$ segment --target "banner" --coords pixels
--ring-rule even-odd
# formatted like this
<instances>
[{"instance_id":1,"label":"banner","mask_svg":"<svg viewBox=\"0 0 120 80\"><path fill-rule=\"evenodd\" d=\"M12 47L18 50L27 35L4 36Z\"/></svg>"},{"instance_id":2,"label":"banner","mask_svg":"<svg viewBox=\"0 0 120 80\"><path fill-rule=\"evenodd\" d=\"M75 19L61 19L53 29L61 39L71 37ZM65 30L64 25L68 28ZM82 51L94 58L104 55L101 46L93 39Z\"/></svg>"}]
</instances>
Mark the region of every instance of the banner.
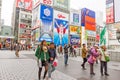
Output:
<instances>
[{"instance_id":1,"label":"banner","mask_svg":"<svg viewBox=\"0 0 120 80\"><path fill-rule=\"evenodd\" d=\"M57 45L62 45L65 46L63 45L68 44L68 21L57 19L55 19L54 24L54 43Z\"/></svg>"},{"instance_id":2,"label":"banner","mask_svg":"<svg viewBox=\"0 0 120 80\"><path fill-rule=\"evenodd\" d=\"M53 19L53 8L48 6L42 5L41 4L41 8L40 19L44 20L48 20L52 21Z\"/></svg>"},{"instance_id":3,"label":"banner","mask_svg":"<svg viewBox=\"0 0 120 80\"><path fill-rule=\"evenodd\" d=\"M70 2L69 0L54 0L54 6L59 8L69 10L70 4L69 6Z\"/></svg>"},{"instance_id":4,"label":"banner","mask_svg":"<svg viewBox=\"0 0 120 80\"><path fill-rule=\"evenodd\" d=\"M53 31L52 30L52 21L46 20L42 20L41 23L41 29L40 33L41 31L40 35L41 33L39 40L39 41L46 40L48 42L52 42L53 41L52 38Z\"/></svg>"},{"instance_id":5,"label":"banner","mask_svg":"<svg viewBox=\"0 0 120 80\"><path fill-rule=\"evenodd\" d=\"M96 31L96 27L95 18L89 17L90 16L85 16L85 29L88 30Z\"/></svg>"},{"instance_id":6,"label":"banner","mask_svg":"<svg viewBox=\"0 0 120 80\"><path fill-rule=\"evenodd\" d=\"M77 26L70 26L70 34L78 34L79 27Z\"/></svg>"},{"instance_id":7,"label":"banner","mask_svg":"<svg viewBox=\"0 0 120 80\"><path fill-rule=\"evenodd\" d=\"M90 17L95 18L95 12L89 9L85 8L84 7L81 11L81 26L85 26L85 16L89 16Z\"/></svg>"},{"instance_id":8,"label":"banner","mask_svg":"<svg viewBox=\"0 0 120 80\"><path fill-rule=\"evenodd\" d=\"M114 9L115 13L114 11L115 15L115 22L120 22L120 8L119 10L120 6L120 0L114 0Z\"/></svg>"},{"instance_id":9,"label":"banner","mask_svg":"<svg viewBox=\"0 0 120 80\"><path fill-rule=\"evenodd\" d=\"M70 23L71 25L80 26L81 24L81 15L80 11L71 10L70 13Z\"/></svg>"},{"instance_id":10,"label":"banner","mask_svg":"<svg viewBox=\"0 0 120 80\"><path fill-rule=\"evenodd\" d=\"M71 35L70 38L70 44L75 45L79 45L80 43L80 37L77 35Z\"/></svg>"},{"instance_id":11,"label":"banner","mask_svg":"<svg viewBox=\"0 0 120 80\"><path fill-rule=\"evenodd\" d=\"M16 3L16 7L28 10L30 10L31 12L32 8L32 0L17 0Z\"/></svg>"}]
</instances>

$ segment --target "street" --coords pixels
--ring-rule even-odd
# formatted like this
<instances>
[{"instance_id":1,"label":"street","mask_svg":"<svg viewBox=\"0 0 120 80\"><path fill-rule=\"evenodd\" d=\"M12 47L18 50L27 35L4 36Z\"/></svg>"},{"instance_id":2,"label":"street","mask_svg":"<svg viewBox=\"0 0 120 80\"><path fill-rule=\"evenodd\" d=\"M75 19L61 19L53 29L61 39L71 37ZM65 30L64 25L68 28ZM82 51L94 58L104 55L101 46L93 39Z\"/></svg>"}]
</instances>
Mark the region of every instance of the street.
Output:
<instances>
[{"instance_id":1,"label":"street","mask_svg":"<svg viewBox=\"0 0 120 80\"><path fill-rule=\"evenodd\" d=\"M38 69L36 59L34 55L34 51L20 51L20 57L18 58L16 57L14 53L16 52L12 51L6 50L1 50L0 53L0 80L38 80L37 77L37 73ZM81 57L70 57L69 60L68 64L69 64L68 66L64 66L63 56L61 55L57 55L59 56L58 59L59 62L57 68L55 72L53 72L52 76L52 80L119 80L120 78L120 62L112 62L112 61L108 63L108 69L110 76L101 76L100 73L100 66L99 64L95 64L95 71L96 75L94 76L90 76L89 71L89 65L87 62L86 66L87 70L82 70L81 65L82 61Z\"/></svg>"}]
</instances>

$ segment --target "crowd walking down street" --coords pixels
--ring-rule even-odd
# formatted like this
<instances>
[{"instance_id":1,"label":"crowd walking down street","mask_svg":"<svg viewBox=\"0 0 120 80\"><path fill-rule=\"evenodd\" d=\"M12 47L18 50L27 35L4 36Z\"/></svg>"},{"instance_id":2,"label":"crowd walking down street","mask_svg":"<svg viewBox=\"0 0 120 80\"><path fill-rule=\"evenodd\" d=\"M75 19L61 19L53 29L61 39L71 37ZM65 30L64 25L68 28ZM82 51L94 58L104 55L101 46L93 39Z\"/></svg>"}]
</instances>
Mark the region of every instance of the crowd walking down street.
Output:
<instances>
[{"instance_id":1,"label":"crowd walking down street","mask_svg":"<svg viewBox=\"0 0 120 80\"><path fill-rule=\"evenodd\" d=\"M69 49L71 49L71 45L66 45L63 47L61 48L64 50L61 50L63 54L59 54L55 45L51 42L48 46L45 40L43 40L40 45L39 44L35 51L19 51L19 45L19 43L15 51L6 50L4 51L0 51L0 68L1 66L0 75L0 80L66 80L66 79L73 80L115 80L119 80L119 78L118 74L120 74L120 72L119 70L117 71L111 68L110 69L109 61L111 64L109 57L109 52L108 54L107 49L105 45L98 47L100 46L96 45L93 46L89 49L87 49L86 44L83 44L82 50L81 52L81 56L68 56L72 54L71 53ZM95 64L95 63L97 59L99 59L98 64ZM29 74L20 74L24 72L25 73L29 72L27 73ZM9 79L9 77L10 75L14 75ZM18 70L19 73L17 73L14 71ZM5 78L3 75L3 74L7 76ZM20 72L19 68L23 71ZM16 67L20 65L21 65L21 67ZM19 56L18 57L18 52L19 52ZM24 78L20 77L23 76L24 76ZM21 69L22 67L24 70ZM77 58L78 60L78 61L76 60ZM17 76L18 78L18 79L16 78ZM119 66L120 68L120 65L118 65ZM15 56L14 54L15 52ZM44 73L43 71L44 69ZM109 75L108 73L109 71ZM16 75L14 74L16 73ZM81 67L83 68L80 68ZM4 70L5 69L7 70ZM28 70L25 70L26 69ZM18 76L19 75L19 78ZM114 77L115 76L117 77Z\"/></svg>"}]
</instances>

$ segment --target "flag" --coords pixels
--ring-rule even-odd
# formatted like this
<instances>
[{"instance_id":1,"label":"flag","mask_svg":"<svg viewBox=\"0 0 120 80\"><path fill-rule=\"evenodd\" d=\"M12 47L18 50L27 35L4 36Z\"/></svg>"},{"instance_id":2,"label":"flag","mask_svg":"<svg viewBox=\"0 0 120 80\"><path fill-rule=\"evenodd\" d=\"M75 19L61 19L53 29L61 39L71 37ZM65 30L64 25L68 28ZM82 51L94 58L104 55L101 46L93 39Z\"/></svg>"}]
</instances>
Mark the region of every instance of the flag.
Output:
<instances>
[{"instance_id":1,"label":"flag","mask_svg":"<svg viewBox=\"0 0 120 80\"><path fill-rule=\"evenodd\" d=\"M104 42L104 46L106 44L106 40L105 35L106 31L106 27L104 27L100 34L100 44L103 44Z\"/></svg>"}]
</instances>

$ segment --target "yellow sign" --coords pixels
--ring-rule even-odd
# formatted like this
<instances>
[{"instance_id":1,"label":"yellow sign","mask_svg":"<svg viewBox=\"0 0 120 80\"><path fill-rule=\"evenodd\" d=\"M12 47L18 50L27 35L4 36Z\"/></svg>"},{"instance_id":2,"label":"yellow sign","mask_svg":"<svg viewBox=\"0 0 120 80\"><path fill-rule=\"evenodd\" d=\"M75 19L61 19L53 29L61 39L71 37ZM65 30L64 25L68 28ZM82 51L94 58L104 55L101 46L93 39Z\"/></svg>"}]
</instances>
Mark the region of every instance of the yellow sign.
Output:
<instances>
[{"instance_id":1,"label":"yellow sign","mask_svg":"<svg viewBox=\"0 0 120 80\"><path fill-rule=\"evenodd\" d=\"M70 33L73 34L77 34L78 28L77 26L70 26Z\"/></svg>"}]
</instances>

